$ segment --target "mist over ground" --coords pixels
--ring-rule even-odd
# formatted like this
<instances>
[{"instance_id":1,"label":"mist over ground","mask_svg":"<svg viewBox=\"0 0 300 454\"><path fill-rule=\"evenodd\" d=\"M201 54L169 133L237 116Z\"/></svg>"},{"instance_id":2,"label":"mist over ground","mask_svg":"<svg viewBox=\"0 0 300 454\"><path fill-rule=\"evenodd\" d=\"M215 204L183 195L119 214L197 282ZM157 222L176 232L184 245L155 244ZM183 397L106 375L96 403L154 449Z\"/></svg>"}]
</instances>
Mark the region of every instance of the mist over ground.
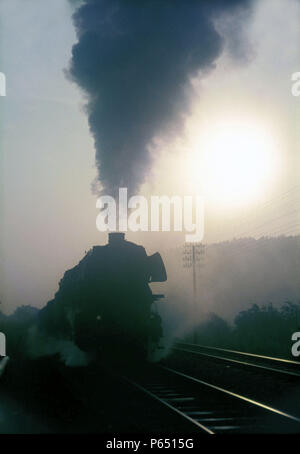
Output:
<instances>
[{"instance_id":1,"label":"mist over ground","mask_svg":"<svg viewBox=\"0 0 300 454\"><path fill-rule=\"evenodd\" d=\"M196 314L193 307L192 268L183 268L182 248L171 250L163 256L168 273L167 290L167 301L158 306L164 321L165 331L172 333L172 338L177 332L180 334L190 327L207 318L209 313L214 313L231 323L237 313L248 308L253 304L262 305L272 303L276 306L286 301L300 302L300 280L299 276L300 256L300 236L283 237L273 238L262 238L257 240L252 238L237 239L206 246L205 253L200 261L201 267L197 268L197 294L198 308Z\"/></svg>"},{"instance_id":2,"label":"mist over ground","mask_svg":"<svg viewBox=\"0 0 300 454\"><path fill-rule=\"evenodd\" d=\"M193 304L192 268L183 268L182 248L171 249L163 254L168 276L167 283L152 285L153 293L165 293L166 299L157 303L157 309L163 320L164 338L161 344L166 348L160 353L164 354L177 337L189 336L192 330L197 328L199 342L220 346L232 347L260 353L287 356L290 350L290 335L300 327L300 281L299 277L300 243L300 236L255 239L251 238L239 239L206 246L205 252L200 261L201 267L197 268L197 310ZM87 365L88 359L69 339L56 336L49 337L37 329L39 309L29 305L20 307L12 315L8 316L0 313L0 330L6 333L8 341L8 353L14 356L31 356L35 357L58 354L69 365Z\"/></svg>"}]
</instances>

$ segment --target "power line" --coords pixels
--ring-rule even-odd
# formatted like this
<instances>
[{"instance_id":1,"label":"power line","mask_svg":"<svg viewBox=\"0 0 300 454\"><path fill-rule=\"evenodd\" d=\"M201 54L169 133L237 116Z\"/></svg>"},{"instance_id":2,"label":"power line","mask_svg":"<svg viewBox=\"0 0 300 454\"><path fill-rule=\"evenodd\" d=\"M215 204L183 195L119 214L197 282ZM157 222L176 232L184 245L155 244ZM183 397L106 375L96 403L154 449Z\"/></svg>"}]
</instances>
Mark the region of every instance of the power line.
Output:
<instances>
[{"instance_id":1,"label":"power line","mask_svg":"<svg viewBox=\"0 0 300 454\"><path fill-rule=\"evenodd\" d=\"M274 198L262 204L257 208L261 210L265 207L270 206L276 202L284 199L290 195L290 194L296 190L300 190L300 186L299 184L294 186L287 191L283 193L280 197ZM242 221L237 224L235 223L236 226L239 227L245 224L249 224L249 215L247 216L243 216ZM234 221L234 219L240 220L241 218L241 217L234 217L225 221L228 223ZM256 229L260 227L261 226L259 226L252 227ZM250 234L249 229L245 234ZM292 202L294 207L295 206L293 201L290 201L291 204ZM252 223L255 223L255 220L253 220ZM273 222L273 220L269 221L266 222ZM282 215L280 216L286 216L286 214ZM217 230L220 231L220 228ZM278 211L279 207L277 207ZM244 235L244 233L240 234ZM299 194L300 196L300 191ZM299 211L300 213L300 208Z\"/></svg>"}]
</instances>

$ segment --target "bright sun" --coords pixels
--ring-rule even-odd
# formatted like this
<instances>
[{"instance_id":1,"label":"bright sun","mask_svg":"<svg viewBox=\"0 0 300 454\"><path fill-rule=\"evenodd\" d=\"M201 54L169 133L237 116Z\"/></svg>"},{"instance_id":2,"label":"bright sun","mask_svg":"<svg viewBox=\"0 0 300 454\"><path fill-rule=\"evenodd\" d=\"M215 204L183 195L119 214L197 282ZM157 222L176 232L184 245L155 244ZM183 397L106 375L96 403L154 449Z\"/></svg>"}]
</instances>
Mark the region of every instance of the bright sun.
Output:
<instances>
[{"instance_id":1,"label":"bright sun","mask_svg":"<svg viewBox=\"0 0 300 454\"><path fill-rule=\"evenodd\" d=\"M201 171L202 187L206 198L218 203L227 204L237 204L249 202L263 192L275 173L276 161L276 146L271 134L257 125L224 124L201 134L200 142L197 147L200 152L197 157L198 165L194 166L194 173L197 167L197 178L199 182L199 166Z\"/></svg>"}]
</instances>

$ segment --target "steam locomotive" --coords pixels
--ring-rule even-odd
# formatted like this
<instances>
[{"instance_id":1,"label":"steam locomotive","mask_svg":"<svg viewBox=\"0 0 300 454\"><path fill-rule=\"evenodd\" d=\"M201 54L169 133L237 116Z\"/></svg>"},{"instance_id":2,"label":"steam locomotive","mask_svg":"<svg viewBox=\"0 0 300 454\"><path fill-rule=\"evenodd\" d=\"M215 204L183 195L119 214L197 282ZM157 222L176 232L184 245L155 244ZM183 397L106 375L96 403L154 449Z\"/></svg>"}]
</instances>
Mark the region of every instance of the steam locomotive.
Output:
<instances>
[{"instance_id":1,"label":"steam locomotive","mask_svg":"<svg viewBox=\"0 0 300 454\"><path fill-rule=\"evenodd\" d=\"M143 247L125 240L124 233L115 232L109 234L109 241L107 245L93 247L75 267L67 271L60 282L58 290L54 297L39 314L39 326L50 335L71 340L83 351L96 353L103 357L149 358L156 349L163 334L161 320L156 308L156 301L164 295L153 295L148 283L166 281L167 277L163 260L158 252L148 257Z\"/></svg>"}]
</instances>

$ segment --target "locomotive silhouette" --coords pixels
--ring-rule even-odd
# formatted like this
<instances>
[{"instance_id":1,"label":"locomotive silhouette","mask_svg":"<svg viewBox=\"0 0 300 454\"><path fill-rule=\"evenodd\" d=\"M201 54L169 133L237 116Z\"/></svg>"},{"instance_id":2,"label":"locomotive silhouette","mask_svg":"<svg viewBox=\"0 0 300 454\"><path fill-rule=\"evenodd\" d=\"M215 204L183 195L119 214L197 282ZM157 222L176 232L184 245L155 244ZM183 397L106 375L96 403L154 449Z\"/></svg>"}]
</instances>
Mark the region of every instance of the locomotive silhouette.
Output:
<instances>
[{"instance_id":1,"label":"locomotive silhouette","mask_svg":"<svg viewBox=\"0 0 300 454\"><path fill-rule=\"evenodd\" d=\"M161 319L154 303L164 295L153 295L148 283L166 281L167 277L163 261L159 253L147 257L144 247L125 240L124 233L115 232L109 234L109 241L107 245L93 247L75 267L67 271L60 282L58 290L54 297L39 314L39 326L50 335L72 340L82 350L88 352L94 352L101 356L120 357L149 358L158 346L163 333Z\"/></svg>"}]
</instances>

